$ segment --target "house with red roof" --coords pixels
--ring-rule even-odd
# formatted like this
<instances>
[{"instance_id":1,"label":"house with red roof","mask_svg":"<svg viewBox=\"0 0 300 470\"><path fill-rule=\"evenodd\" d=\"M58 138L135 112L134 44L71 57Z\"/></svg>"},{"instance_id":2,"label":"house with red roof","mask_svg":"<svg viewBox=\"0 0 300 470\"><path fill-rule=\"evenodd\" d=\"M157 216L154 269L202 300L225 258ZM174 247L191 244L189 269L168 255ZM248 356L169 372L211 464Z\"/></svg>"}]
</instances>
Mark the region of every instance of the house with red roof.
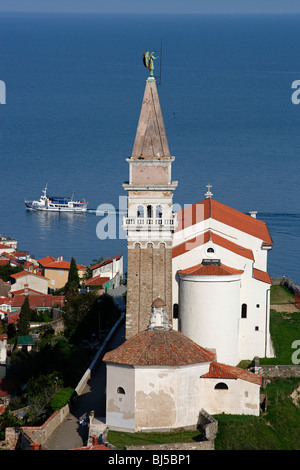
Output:
<instances>
[{"instance_id":1,"label":"house with red roof","mask_svg":"<svg viewBox=\"0 0 300 470\"><path fill-rule=\"evenodd\" d=\"M92 266L91 268L92 274L92 278L86 281L86 287L98 286L102 285L106 290L119 286L123 278L123 255L119 253L119 255L109 258Z\"/></svg>"},{"instance_id":2,"label":"house with red roof","mask_svg":"<svg viewBox=\"0 0 300 470\"><path fill-rule=\"evenodd\" d=\"M48 284L49 280L45 277L26 270L10 275L11 283L11 293L26 289L30 289L43 294L48 294Z\"/></svg>"},{"instance_id":3,"label":"house with red roof","mask_svg":"<svg viewBox=\"0 0 300 470\"><path fill-rule=\"evenodd\" d=\"M67 282L71 263L67 261L63 260L63 257L55 258L48 256L39 260L38 261L40 268L41 266L43 276L48 279L48 287L51 289L58 289L64 287ZM86 270L86 266L77 263L78 273L80 278L82 278Z\"/></svg>"}]
</instances>

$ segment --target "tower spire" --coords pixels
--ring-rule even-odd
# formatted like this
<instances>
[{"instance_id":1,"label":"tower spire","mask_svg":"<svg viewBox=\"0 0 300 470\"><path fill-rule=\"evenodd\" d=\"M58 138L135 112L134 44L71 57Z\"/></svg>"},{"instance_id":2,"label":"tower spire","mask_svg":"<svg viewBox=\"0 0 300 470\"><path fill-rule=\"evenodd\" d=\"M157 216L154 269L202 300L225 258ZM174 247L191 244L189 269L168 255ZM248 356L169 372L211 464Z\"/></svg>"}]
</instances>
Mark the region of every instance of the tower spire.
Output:
<instances>
[{"instance_id":1,"label":"tower spire","mask_svg":"<svg viewBox=\"0 0 300 470\"><path fill-rule=\"evenodd\" d=\"M166 304L165 310L167 321L171 323L172 319L172 244L173 234L177 225L176 215L172 211L173 192L177 186L177 182L171 180L171 167L174 160L170 153L156 85L155 78L150 76L147 80L131 158L126 158L129 165L129 181L123 184L124 189L128 192L128 209L122 225L127 233L127 246L128 250L127 273L126 337L127 339L138 332L147 329L150 311L153 299L163 298Z\"/></svg>"},{"instance_id":2,"label":"tower spire","mask_svg":"<svg viewBox=\"0 0 300 470\"><path fill-rule=\"evenodd\" d=\"M146 84L139 120L131 158L136 159L146 159L169 158L171 157L168 144L164 123L157 90L155 78L153 77L148 77Z\"/></svg>"}]
</instances>

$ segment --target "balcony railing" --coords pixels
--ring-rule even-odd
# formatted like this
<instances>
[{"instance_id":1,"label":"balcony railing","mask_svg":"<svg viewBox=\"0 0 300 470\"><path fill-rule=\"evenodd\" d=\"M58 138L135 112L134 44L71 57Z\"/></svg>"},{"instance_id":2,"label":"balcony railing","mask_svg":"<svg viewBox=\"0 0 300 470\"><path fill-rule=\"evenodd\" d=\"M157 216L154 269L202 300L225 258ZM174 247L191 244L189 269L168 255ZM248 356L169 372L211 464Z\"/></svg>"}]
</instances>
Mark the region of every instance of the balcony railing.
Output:
<instances>
[{"instance_id":1,"label":"balcony railing","mask_svg":"<svg viewBox=\"0 0 300 470\"><path fill-rule=\"evenodd\" d=\"M152 229L150 228L157 229L175 229L177 224L177 219L175 215L170 218L154 218L132 217L123 217L123 224L124 228L129 229Z\"/></svg>"}]
</instances>

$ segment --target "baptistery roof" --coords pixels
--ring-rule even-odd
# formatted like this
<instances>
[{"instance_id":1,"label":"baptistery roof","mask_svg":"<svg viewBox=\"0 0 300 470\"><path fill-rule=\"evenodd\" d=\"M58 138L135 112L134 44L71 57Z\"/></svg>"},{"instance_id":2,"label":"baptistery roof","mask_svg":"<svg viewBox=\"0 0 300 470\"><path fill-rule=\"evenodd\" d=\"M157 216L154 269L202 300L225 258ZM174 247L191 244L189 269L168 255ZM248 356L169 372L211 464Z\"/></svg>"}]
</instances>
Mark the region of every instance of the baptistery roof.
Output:
<instances>
[{"instance_id":1,"label":"baptistery roof","mask_svg":"<svg viewBox=\"0 0 300 470\"><path fill-rule=\"evenodd\" d=\"M146 330L137 334L123 343L123 344L114 350L106 353L103 359L106 362L134 366L180 366L211 362L215 357L214 353L198 345L181 333L172 329L168 330L157 328L151 331Z\"/></svg>"}]
</instances>

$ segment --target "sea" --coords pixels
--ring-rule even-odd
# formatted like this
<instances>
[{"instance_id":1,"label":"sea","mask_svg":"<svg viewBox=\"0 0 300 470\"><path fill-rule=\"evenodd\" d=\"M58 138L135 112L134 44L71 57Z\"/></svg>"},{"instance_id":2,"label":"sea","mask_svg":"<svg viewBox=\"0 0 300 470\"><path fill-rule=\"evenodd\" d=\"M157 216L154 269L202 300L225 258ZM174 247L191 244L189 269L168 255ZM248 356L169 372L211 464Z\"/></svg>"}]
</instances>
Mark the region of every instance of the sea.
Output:
<instances>
[{"instance_id":1,"label":"sea","mask_svg":"<svg viewBox=\"0 0 300 470\"><path fill-rule=\"evenodd\" d=\"M122 253L126 262L126 236L120 224L126 205L126 194L122 185L128 178L129 167L126 159L131 155L148 72L141 57L146 50L155 51L155 74L170 150L175 159L172 170L172 179L179 182L173 198L177 208L202 201L208 184L212 185L213 198L242 212L257 211L257 218L266 221L275 246L268 254L268 271L272 277L288 276L300 284L300 208L299 204L300 106L291 99L297 91L293 87L300 79L300 15L168 15L33 13L0 13L0 78L1 82L0 129L0 234L17 239L19 249L27 251L38 259L49 255L89 265L96 259L107 258ZM24 199L39 199L45 184L50 195L71 196L89 201L89 212L80 215L35 212L26 209Z\"/></svg>"}]
</instances>

